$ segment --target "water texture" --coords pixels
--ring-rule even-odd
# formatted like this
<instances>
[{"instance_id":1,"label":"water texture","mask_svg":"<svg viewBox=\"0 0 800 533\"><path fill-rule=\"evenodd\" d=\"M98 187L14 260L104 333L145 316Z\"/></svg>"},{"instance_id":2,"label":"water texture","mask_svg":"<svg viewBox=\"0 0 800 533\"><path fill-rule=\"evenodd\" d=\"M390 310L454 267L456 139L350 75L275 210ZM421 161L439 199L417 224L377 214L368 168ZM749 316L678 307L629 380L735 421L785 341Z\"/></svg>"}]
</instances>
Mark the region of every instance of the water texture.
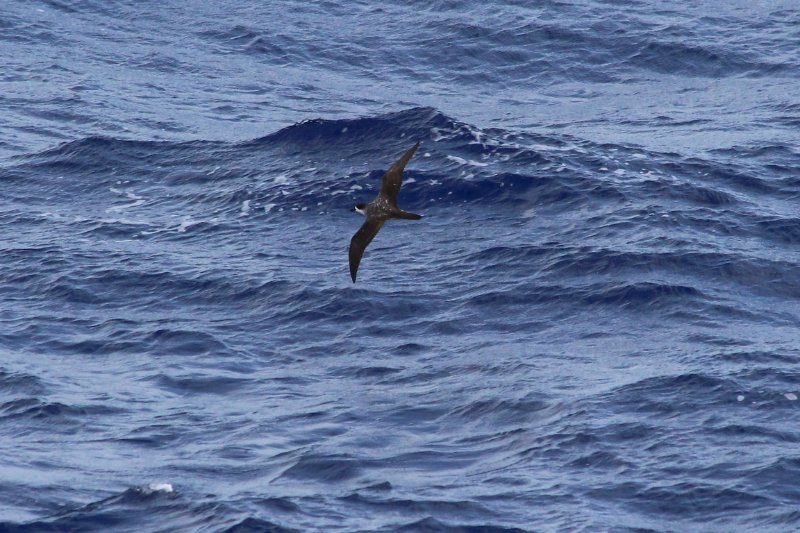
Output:
<instances>
[{"instance_id":1,"label":"water texture","mask_svg":"<svg viewBox=\"0 0 800 533\"><path fill-rule=\"evenodd\" d=\"M793 2L656 2L651 0L555 2L126 2L10 0L0 13L0 531L403 531L418 532L617 531L793 531L800 527L800 416L800 214L800 92L800 8ZM417 140L423 144L408 168L399 203L425 219L388 222L365 254L355 286L350 282L346 246L363 220L348 209L376 194L383 171Z\"/></svg>"}]
</instances>

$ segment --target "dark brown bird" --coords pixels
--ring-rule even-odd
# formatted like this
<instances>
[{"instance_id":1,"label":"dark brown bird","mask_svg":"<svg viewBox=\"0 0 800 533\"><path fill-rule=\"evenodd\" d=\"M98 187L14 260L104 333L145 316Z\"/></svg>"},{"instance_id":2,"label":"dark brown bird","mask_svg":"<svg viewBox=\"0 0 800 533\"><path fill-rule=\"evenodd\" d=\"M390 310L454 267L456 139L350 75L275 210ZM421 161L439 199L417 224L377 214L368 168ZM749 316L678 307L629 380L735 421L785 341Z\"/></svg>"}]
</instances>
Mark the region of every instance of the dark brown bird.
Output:
<instances>
[{"instance_id":1,"label":"dark brown bird","mask_svg":"<svg viewBox=\"0 0 800 533\"><path fill-rule=\"evenodd\" d=\"M365 250L386 221L390 219L400 219L419 220L423 216L401 210L397 204L398 193L401 187L404 168L419 146L419 142L412 147L398 160L392 165L382 178L381 190L375 199L369 203L359 203L352 209L366 216L365 222L351 240L349 251L349 263L352 280L355 283L359 265Z\"/></svg>"}]
</instances>

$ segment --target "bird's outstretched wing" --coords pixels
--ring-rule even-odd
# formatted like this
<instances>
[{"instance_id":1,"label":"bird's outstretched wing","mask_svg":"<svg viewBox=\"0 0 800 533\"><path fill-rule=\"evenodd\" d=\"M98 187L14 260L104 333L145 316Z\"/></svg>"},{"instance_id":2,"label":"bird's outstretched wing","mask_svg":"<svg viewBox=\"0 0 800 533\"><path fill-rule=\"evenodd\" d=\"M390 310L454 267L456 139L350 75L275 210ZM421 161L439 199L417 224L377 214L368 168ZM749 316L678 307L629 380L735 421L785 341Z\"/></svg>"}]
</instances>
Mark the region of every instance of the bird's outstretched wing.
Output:
<instances>
[{"instance_id":1,"label":"bird's outstretched wing","mask_svg":"<svg viewBox=\"0 0 800 533\"><path fill-rule=\"evenodd\" d=\"M355 284L356 277L360 262L366 248L370 243L383 225L384 221L374 218L367 218L367 219L351 240L349 251L349 262L351 277Z\"/></svg>"},{"instance_id":2,"label":"bird's outstretched wing","mask_svg":"<svg viewBox=\"0 0 800 533\"><path fill-rule=\"evenodd\" d=\"M397 207L397 199L402 182L402 178L404 169L407 164L412 157L419 146L419 141L414 146L409 149L403 156L394 163L384 175L382 179L382 183L380 195L385 196L392 206Z\"/></svg>"}]
</instances>

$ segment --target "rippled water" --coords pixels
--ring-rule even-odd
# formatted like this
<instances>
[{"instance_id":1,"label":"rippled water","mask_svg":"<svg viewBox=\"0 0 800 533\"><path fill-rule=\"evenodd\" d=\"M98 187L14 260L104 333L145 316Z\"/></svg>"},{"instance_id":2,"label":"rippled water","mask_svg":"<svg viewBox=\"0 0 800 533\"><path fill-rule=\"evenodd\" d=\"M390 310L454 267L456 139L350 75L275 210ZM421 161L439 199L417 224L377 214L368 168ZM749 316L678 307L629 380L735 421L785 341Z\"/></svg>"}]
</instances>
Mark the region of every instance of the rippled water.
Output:
<instances>
[{"instance_id":1,"label":"rippled water","mask_svg":"<svg viewBox=\"0 0 800 533\"><path fill-rule=\"evenodd\" d=\"M275 2L256 6L49 1L9 3L0 14L0 184L0 457L0 529L7 531L791 531L798 527L800 306L800 183L798 57L800 10L791 2L662 5L646 1L523 4ZM408 166L399 204L425 219L389 222L366 252L355 286L349 280L346 247L363 220L348 209L376 194L384 169L417 140L422 147Z\"/></svg>"}]
</instances>

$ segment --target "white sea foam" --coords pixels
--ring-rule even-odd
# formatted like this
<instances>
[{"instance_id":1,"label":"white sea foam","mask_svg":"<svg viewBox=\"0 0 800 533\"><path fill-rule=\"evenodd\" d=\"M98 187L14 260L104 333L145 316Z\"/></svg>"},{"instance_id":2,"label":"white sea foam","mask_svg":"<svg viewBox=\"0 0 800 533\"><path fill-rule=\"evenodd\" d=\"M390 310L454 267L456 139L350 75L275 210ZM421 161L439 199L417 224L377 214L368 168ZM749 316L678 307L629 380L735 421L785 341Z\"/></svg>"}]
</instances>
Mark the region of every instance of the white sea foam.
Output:
<instances>
[{"instance_id":1,"label":"white sea foam","mask_svg":"<svg viewBox=\"0 0 800 533\"><path fill-rule=\"evenodd\" d=\"M245 216L249 214L251 201L249 200L244 200L242 204L240 215L241 216Z\"/></svg>"},{"instance_id":2,"label":"white sea foam","mask_svg":"<svg viewBox=\"0 0 800 533\"><path fill-rule=\"evenodd\" d=\"M432 141L437 142L442 139L445 138L442 129L436 127L432 127L430 131L431 131Z\"/></svg>"},{"instance_id":3,"label":"white sea foam","mask_svg":"<svg viewBox=\"0 0 800 533\"><path fill-rule=\"evenodd\" d=\"M173 486L169 483L151 483L143 487L141 487L141 491L146 494L150 494L158 492L165 493L173 493L174 491Z\"/></svg>"},{"instance_id":4,"label":"white sea foam","mask_svg":"<svg viewBox=\"0 0 800 533\"><path fill-rule=\"evenodd\" d=\"M455 162L459 164L475 166L482 167L488 166L490 163L486 163L472 160L467 160L456 156L448 155L447 158L448 159Z\"/></svg>"},{"instance_id":5,"label":"white sea foam","mask_svg":"<svg viewBox=\"0 0 800 533\"><path fill-rule=\"evenodd\" d=\"M177 231L182 233L192 226L200 223L201 221L192 219L186 216L181 222L177 229Z\"/></svg>"},{"instance_id":6,"label":"white sea foam","mask_svg":"<svg viewBox=\"0 0 800 533\"><path fill-rule=\"evenodd\" d=\"M137 195L128 191L123 191L112 187L109 189L112 193L124 196L129 200L133 200L130 204L118 205L107 208L106 211L107 213L116 212L131 208L136 207L145 203L145 198Z\"/></svg>"}]
</instances>

